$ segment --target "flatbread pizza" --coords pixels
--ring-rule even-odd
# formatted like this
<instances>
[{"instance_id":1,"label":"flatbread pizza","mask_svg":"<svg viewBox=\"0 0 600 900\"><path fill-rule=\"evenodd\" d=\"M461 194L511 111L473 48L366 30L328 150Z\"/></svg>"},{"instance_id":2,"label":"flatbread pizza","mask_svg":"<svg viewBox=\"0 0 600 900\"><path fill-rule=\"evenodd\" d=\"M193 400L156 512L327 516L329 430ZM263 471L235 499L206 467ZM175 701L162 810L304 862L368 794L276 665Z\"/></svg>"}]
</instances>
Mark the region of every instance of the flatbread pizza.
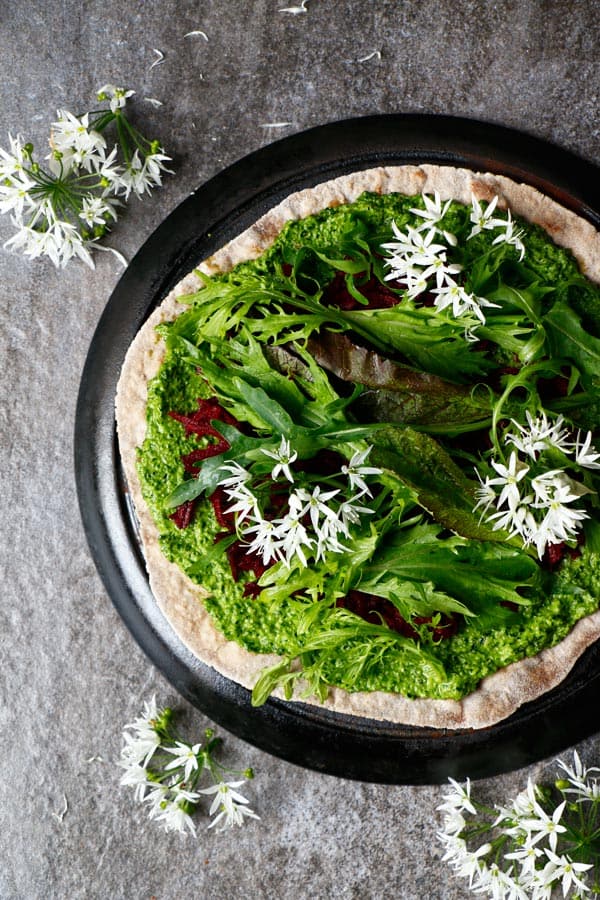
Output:
<instances>
[{"instance_id":1,"label":"flatbread pizza","mask_svg":"<svg viewBox=\"0 0 600 900\"><path fill-rule=\"evenodd\" d=\"M186 276L144 323L126 355L115 401L119 449L134 504L153 596L176 632L199 659L250 690L259 704L271 693L341 713L410 725L452 729L488 727L559 684L585 650L600 636L600 517L597 493L600 454L594 446L600 400L600 236L589 223L530 186L496 175L442 166L382 167L354 173L293 194Z\"/></svg>"}]
</instances>

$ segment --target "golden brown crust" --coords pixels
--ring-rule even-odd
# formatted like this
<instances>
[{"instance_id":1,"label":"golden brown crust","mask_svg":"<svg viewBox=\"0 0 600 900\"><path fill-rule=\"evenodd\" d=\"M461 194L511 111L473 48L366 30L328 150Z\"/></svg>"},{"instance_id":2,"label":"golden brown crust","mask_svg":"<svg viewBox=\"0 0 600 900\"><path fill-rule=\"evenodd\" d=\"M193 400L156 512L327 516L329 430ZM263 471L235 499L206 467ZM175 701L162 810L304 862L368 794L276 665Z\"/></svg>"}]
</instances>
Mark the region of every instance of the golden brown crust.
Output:
<instances>
[{"instance_id":1,"label":"golden brown crust","mask_svg":"<svg viewBox=\"0 0 600 900\"><path fill-rule=\"evenodd\" d=\"M365 191L384 193L397 192L409 195L438 191L443 200L452 198L468 204L472 195L487 200L498 194L500 206L544 228L558 245L571 249L586 276L600 283L600 236L590 224L531 187L501 176L448 167L426 165L377 168L347 175L292 195L198 267L201 272L213 273L227 271L243 260L257 258L273 241L287 221L305 217L323 209L353 201ZM177 298L199 288L202 278L194 273L186 277L144 324L128 351L119 382L116 400L116 414L121 457L139 521L151 588L163 613L190 650L204 662L243 686L251 688L262 668L276 661L276 657L253 654L225 639L214 626L203 605L204 592L163 556L155 523L143 499L136 467L136 451L143 441L146 427L145 411L148 381L156 374L164 355L164 346L154 330L158 322L174 318L183 308ZM600 611L580 621L563 641L532 658L521 660L484 679L477 690L461 701L414 700L381 691L350 694L338 688L333 688L324 706L337 712L410 725L454 729L487 727L507 717L522 705L560 684L584 650L600 636Z\"/></svg>"}]
</instances>

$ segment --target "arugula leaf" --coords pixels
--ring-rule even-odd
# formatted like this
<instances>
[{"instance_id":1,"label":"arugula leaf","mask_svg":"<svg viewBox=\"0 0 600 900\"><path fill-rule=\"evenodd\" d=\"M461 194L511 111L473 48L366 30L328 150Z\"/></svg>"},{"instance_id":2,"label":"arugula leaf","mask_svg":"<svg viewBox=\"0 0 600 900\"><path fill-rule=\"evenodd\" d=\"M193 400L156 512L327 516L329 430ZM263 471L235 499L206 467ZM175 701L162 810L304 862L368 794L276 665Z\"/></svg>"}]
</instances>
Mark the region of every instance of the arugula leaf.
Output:
<instances>
[{"instance_id":1,"label":"arugula leaf","mask_svg":"<svg viewBox=\"0 0 600 900\"><path fill-rule=\"evenodd\" d=\"M281 661L260 673L252 693L252 706L262 705L276 687L282 687L287 700L291 698L298 683L304 683L303 698L314 695L322 701L326 700L331 680L329 670L333 667L336 671L336 683L350 691L354 690L358 679L365 676L370 670L380 665L388 654L394 654L395 664L398 665L398 653L402 664L419 672L422 683L430 689L446 681L447 676L443 666L431 653L411 640L386 627L368 623L347 609L332 607L316 601L306 619L310 624L298 641L297 647Z\"/></svg>"},{"instance_id":2,"label":"arugula leaf","mask_svg":"<svg viewBox=\"0 0 600 900\"><path fill-rule=\"evenodd\" d=\"M561 357L574 363L578 368L581 375L581 383L584 389L598 392L600 388L600 339L590 334L583 328L580 316L563 301L558 301L546 315L544 321L546 328L548 344L552 355L556 357Z\"/></svg>"},{"instance_id":3,"label":"arugula leaf","mask_svg":"<svg viewBox=\"0 0 600 900\"><path fill-rule=\"evenodd\" d=\"M499 603L526 605L530 602L518 590L539 588L541 576L537 563L523 551L497 544L468 542L457 539L439 539L439 528L433 526L390 532L372 560L365 567L360 589L377 593L378 582L389 585L390 579L396 577L401 581L432 582L436 589L456 599L479 617L479 624L486 625L490 622L505 620L509 611Z\"/></svg>"},{"instance_id":4,"label":"arugula leaf","mask_svg":"<svg viewBox=\"0 0 600 900\"><path fill-rule=\"evenodd\" d=\"M341 315L343 321L359 334L366 337L376 348L388 352L398 352L421 370L435 374L451 382L463 383L468 380L481 378L493 368L494 364L484 353L474 350L464 337L465 326L479 326L479 320L465 317L459 320L427 307L416 308L404 302L391 308L343 311Z\"/></svg>"}]
</instances>

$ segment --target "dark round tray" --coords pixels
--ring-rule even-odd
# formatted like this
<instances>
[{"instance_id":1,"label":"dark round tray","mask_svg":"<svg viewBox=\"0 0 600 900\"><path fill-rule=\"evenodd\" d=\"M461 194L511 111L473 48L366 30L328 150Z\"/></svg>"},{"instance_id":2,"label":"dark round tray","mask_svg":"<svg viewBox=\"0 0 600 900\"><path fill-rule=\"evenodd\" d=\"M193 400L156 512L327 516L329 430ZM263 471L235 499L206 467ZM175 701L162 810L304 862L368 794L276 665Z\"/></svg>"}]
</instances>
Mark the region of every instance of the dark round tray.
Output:
<instances>
[{"instance_id":1,"label":"dark round tray","mask_svg":"<svg viewBox=\"0 0 600 900\"><path fill-rule=\"evenodd\" d=\"M318 707L272 699L260 708L251 708L249 692L200 662L182 643L159 610L151 593L119 462L113 407L118 377L127 348L148 314L186 273L290 193L349 172L380 165L430 162L504 174L536 187L600 228L600 171L590 163L532 136L496 125L460 118L413 115L379 115L327 124L278 141L243 158L200 187L165 219L136 255L115 288L95 332L83 372L77 406L75 430L75 470L81 515L93 558L110 598L142 649L182 695L220 725L258 747L294 763L331 774L366 781L406 784L439 783L449 776L478 778L516 769L560 751L596 731L595 714L600 683L600 647L593 645L559 686L493 727L480 730L446 731L409 727L333 713Z\"/></svg>"}]
</instances>

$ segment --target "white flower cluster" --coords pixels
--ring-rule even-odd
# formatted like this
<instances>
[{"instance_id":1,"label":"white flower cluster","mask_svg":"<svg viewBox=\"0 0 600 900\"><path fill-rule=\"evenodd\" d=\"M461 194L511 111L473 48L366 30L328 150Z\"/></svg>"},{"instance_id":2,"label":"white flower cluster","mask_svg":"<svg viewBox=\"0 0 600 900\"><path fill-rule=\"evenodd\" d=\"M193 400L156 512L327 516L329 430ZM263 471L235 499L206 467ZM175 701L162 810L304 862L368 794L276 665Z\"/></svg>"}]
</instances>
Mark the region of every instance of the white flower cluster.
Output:
<instances>
[{"instance_id":1,"label":"white flower cluster","mask_svg":"<svg viewBox=\"0 0 600 900\"><path fill-rule=\"evenodd\" d=\"M215 816L208 828L220 824L219 831L244 823L246 818L260 818L249 808L249 802L238 790L246 781L225 781L214 775L218 766L212 758L210 743L203 747L201 743L191 745L175 738L170 732L170 710L158 710L154 696L144 707L142 715L126 726L123 733L124 743L119 764L125 771L120 784L135 788L135 799L148 807L149 818L161 823L165 831L196 834L196 826L191 815L196 809L203 795L215 795L208 815ZM197 788L197 782L204 772L210 773L216 783L204 788ZM207 737L212 737L212 733L207 732Z\"/></svg>"},{"instance_id":2,"label":"white flower cluster","mask_svg":"<svg viewBox=\"0 0 600 900\"><path fill-rule=\"evenodd\" d=\"M530 780L527 787L506 807L496 806L496 817L490 821L481 821L488 813L488 807L478 806L471 796L471 787L469 779L464 786L449 778L451 789L438 809L444 813L443 829L437 836L446 849L443 860L449 863L457 876L467 878L469 890L499 900L550 900L554 890L560 887L562 896L580 897L591 890L585 876L594 868L594 863L582 861L581 849L591 846L590 839L594 837L597 806L600 800L598 780L589 776L600 772L597 768L585 769L575 751L573 767L557 760L567 777L556 782L561 800L555 805L547 799L549 792L544 792ZM484 834L488 839L481 842Z\"/></svg>"},{"instance_id":3,"label":"white flower cluster","mask_svg":"<svg viewBox=\"0 0 600 900\"><path fill-rule=\"evenodd\" d=\"M328 552L340 553L346 549L341 541L350 536L350 527L359 523L363 515L373 514L373 510L359 502L371 493L365 477L381 474L382 469L364 464L370 452L370 448L354 453L347 465L343 465L340 472L354 493L345 498L339 486L325 491L319 483L311 487L295 486L288 495L286 515L266 519L257 494L251 487L252 473L235 462L224 463L221 468L229 474L219 482L232 503L225 512L236 515L236 528L247 543L247 552L260 555L264 565L280 560L290 567L297 562L306 568L309 554L318 562ZM292 485L295 480L291 465L298 457L287 439L283 436L277 450L262 449L263 454L274 460L270 475L273 482L281 476Z\"/></svg>"},{"instance_id":4,"label":"white flower cluster","mask_svg":"<svg viewBox=\"0 0 600 900\"><path fill-rule=\"evenodd\" d=\"M135 92L104 84L98 95L99 100L109 101L110 112L100 113L92 123L88 112L79 117L66 110L59 108L56 121L52 124L47 172L33 158L33 147L20 137L9 136L10 151L0 148L0 213L10 213L16 233L4 243L6 248L22 251L29 259L47 255L56 267L63 267L75 256L93 268L92 249L110 249L98 246L98 241L116 219L121 196L126 202L132 193L140 196L161 185L167 157L157 142L149 142L130 125L123 111L126 101ZM118 118L118 142L110 148L101 130ZM119 148L124 161L119 161ZM121 255L111 250L123 261Z\"/></svg>"},{"instance_id":5,"label":"white flower cluster","mask_svg":"<svg viewBox=\"0 0 600 900\"><path fill-rule=\"evenodd\" d=\"M433 197L423 193L424 209L411 208L410 212L422 219L422 223L414 227L408 226L405 234L392 222L395 240L381 246L390 253L385 263L390 269L384 280L397 280L406 285L406 294L409 299L414 299L429 291L434 297L433 305L439 311L450 308L454 317L471 316L484 325L486 321L483 309L499 305L467 291L455 278L462 270L462 265L448 261L449 248L457 246L457 237L440 226L450 206L450 200L443 205L439 193L435 192ZM492 244L505 243L514 245L519 251L522 259L524 251L520 232L516 233L509 211L507 219L492 218L498 199L494 198L484 211L476 198L472 196L472 209L470 219L473 226L468 240L483 230L494 229L500 231ZM466 326L465 338L472 341L477 339L474 332L475 324Z\"/></svg>"},{"instance_id":6,"label":"white flower cluster","mask_svg":"<svg viewBox=\"0 0 600 900\"><path fill-rule=\"evenodd\" d=\"M495 477L477 475L480 481L477 491L478 501L473 511L481 508L481 513L494 528L507 530L511 537L519 535L525 546L535 545L540 560L548 545L574 540L583 521L590 517L582 509L572 505L592 491L582 483L570 477L564 468L540 469L540 456L547 450L554 449L571 458L574 465L581 469L600 469L600 454L592 444L592 433L583 434L579 429L573 436L564 426L564 420L562 416L551 422L545 413L535 418L528 411L526 427L512 420L515 431L505 433L504 440L516 448L511 453L507 464L492 459L491 464L496 473Z\"/></svg>"}]
</instances>

